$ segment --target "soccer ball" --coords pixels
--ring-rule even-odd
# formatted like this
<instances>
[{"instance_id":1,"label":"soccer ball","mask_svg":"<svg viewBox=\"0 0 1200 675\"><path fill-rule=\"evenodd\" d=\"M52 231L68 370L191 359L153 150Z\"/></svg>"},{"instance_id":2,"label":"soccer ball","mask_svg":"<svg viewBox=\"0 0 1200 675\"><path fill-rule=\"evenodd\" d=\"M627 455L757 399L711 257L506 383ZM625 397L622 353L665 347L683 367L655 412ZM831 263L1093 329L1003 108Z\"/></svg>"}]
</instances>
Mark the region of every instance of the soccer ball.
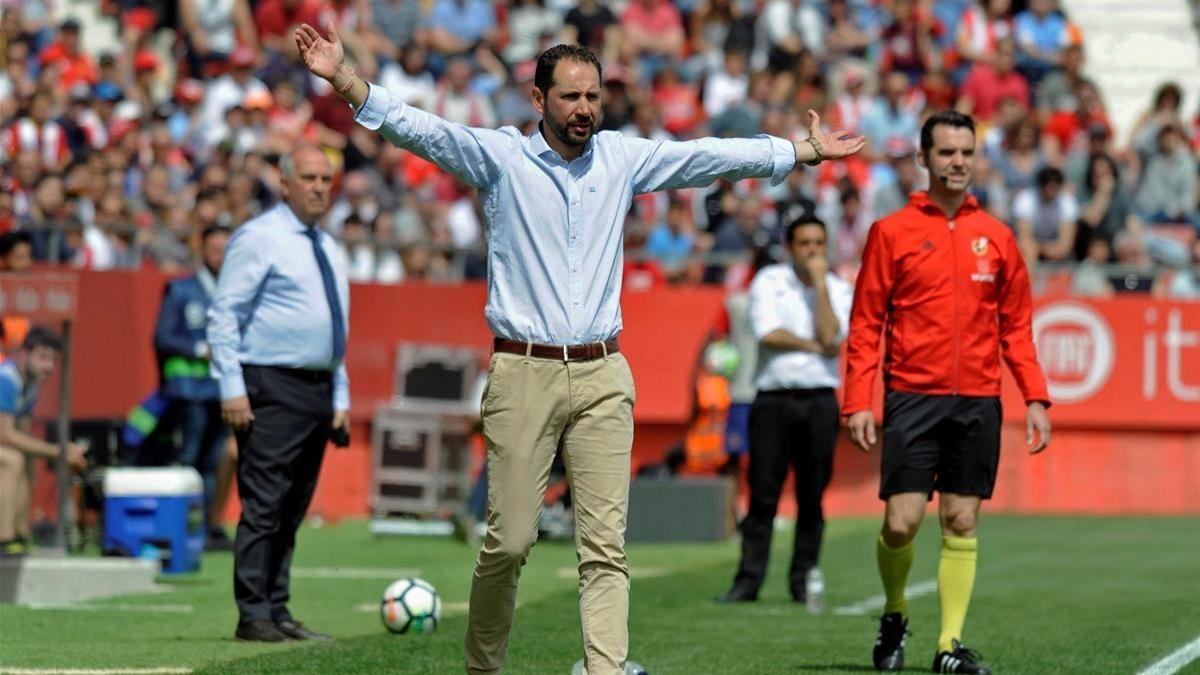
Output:
<instances>
[{"instance_id":1,"label":"soccer ball","mask_svg":"<svg viewBox=\"0 0 1200 675\"><path fill-rule=\"evenodd\" d=\"M441 618L441 603L439 595L432 585L420 578L402 578L389 585L383 595L380 609L382 622L390 632L400 634L412 633L419 634L429 634L435 631Z\"/></svg>"}]
</instances>

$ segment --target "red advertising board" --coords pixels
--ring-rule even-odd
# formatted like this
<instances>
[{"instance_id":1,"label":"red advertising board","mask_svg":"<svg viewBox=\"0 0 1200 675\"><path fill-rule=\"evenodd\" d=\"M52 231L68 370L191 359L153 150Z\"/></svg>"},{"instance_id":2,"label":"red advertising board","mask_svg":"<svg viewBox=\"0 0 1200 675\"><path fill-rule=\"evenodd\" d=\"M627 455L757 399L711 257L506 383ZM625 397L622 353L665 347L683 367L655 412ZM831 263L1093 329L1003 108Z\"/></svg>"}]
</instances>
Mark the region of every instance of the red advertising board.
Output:
<instances>
[{"instance_id":1,"label":"red advertising board","mask_svg":"<svg viewBox=\"0 0 1200 675\"><path fill-rule=\"evenodd\" d=\"M78 308L78 275L73 273L43 272L26 272L22 273L5 273L0 280L0 315L13 315L26 317L35 323L55 323L73 318Z\"/></svg>"},{"instance_id":2,"label":"red advertising board","mask_svg":"<svg viewBox=\"0 0 1200 675\"><path fill-rule=\"evenodd\" d=\"M1100 428L1200 430L1200 303L1131 298L1088 300L1073 298L1043 298L1036 301L1033 328L1039 356L1053 403L1052 418L1056 424ZM1017 420L1023 413L1020 396L1011 380L1006 376L1005 398L1007 417Z\"/></svg>"}]
</instances>

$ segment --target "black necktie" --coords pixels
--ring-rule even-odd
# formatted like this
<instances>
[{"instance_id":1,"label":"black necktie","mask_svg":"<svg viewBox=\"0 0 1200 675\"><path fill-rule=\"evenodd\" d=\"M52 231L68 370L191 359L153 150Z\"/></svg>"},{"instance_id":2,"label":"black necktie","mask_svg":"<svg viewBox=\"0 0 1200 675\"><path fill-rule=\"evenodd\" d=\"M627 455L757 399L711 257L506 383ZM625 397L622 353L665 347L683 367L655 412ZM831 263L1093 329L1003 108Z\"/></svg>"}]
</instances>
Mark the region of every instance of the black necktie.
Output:
<instances>
[{"instance_id":1,"label":"black necktie","mask_svg":"<svg viewBox=\"0 0 1200 675\"><path fill-rule=\"evenodd\" d=\"M325 293L331 316L334 360L341 361L345 355L346 347L346 330L339 296L337 292L334 274L330 263L320 243L320 231L313 227L305 229L305 233L312 242L313 250L321 275Z\"/></svg>"}]
</instances>

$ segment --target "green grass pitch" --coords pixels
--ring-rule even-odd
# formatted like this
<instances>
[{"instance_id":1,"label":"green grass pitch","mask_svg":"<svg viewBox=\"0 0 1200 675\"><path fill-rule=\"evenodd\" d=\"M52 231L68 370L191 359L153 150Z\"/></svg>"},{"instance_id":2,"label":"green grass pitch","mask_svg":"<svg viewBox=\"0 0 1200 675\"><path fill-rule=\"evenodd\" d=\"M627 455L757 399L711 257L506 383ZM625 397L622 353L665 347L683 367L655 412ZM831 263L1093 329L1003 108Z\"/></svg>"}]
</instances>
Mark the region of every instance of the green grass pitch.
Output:
<instances>
[{"instance_id":1,"label":"green grass pitch","mask_svg":"<svg viewBox=\"0 0 1200 675\"><path fill-rule=\"evenodd\" d=\"M314 628L335 634L335 643L246 644L231 639L237 617L231 595L231 555L207 553L200 573L163 579L165 593L96 601L86 610L0 606L0 673L7 669L96 668L177 668L207 673L461 673L466 604L475 551L453 540L404 537L373 538L361 521L302 531L294 565L292 612ZM978 574L964 638L997 673L1134 673L1200 636L1200 518L989 517L981 518ZM785 579L791 540L790 531L777 532L767 583L758 603L725 607L712 601L730 582L738 556L738 541L704 545L630 545L629 556L633 572L630 626L631 657L655 675L806 673L871 671L870 656L879 610L866 601L881 592L874 565L875 520L835 520L828 525L823 560L828 589L827 613L814 617L789 601ZM566 674L581 654L573 546L543 541L535 547L523 574L507 672ZM391 576L419 575L437 587L447 608L439 631L428 637L391 635L382 628L376 607ZM937 593L928 592L910 601L909 671L928 671L938 630ZM932 517L919 537L910 586L935 578L939 541ZM1180 672L1200 673L1200 660ZM860 608L858 616L844 613L850 605Z\"/></svg>"}]
</instances>

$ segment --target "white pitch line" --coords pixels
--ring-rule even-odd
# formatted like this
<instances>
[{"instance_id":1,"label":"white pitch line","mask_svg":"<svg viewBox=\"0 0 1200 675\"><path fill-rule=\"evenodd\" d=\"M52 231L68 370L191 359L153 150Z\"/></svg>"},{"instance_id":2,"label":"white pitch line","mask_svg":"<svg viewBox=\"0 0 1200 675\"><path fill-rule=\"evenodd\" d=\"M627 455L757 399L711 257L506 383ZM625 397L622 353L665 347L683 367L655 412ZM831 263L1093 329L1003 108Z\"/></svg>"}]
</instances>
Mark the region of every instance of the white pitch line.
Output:
<instances>
[{"instance_id":1,"label":"white pitch line","mask_svg":"<svg viewBox=\"0 0 1200 675\"><path fill-rule=\"evenodd\" d=\"M1138 672L1137 675L1172 675L1194 661L1200 658L1200 635L1198 637L1155 663Z\"/></svg>"},{"instance_id":2,"label":"white pitch line","mask_svg":"<svg viewBox=\"0 0 1200 675\"><path fill-rule=\"evenodd\" d=\"M27 603L20 606L35 610L72 611L99 612L111 611L116 612L172 613L190 613L195 609L189 604L99 604L45 603Z\"/></svg>"},{"instance_id":3,"label":"white pitch line","mask_svg":"<svg viewBox=\"0 0 1200 675\"><path fill-rule=\"evenodd\" d=\"M862 616L883 608L886 603L886 596L881 594L864 599L851 604L835 608L832 612L836 615ZM905 595L909 599L920 597L937 591L937 579L928 579L908 586Z\"/></svg>"},{"instance_id":4,"label":"white pitch line","mask_svg":"<svg viewBox=\"0 0 1200 675\"><path fill-rule=\"evenodd\" d=\"M192 668L9 668L0 668L0 674L17 675L184 675L191 672Z\"/></svg>"},{"instance_id":5,"label":"white pitch line","mask_svg":"<svg viewBox=\"0 0 1200 675\"><path fill-rule=\"evenodd\" d=\"M192 672L191 668L173 667L145 668L22 668L0 667L0 674L13 675L184 675Z\"/></svg>"},{"instance_id":6,"label":"white pitch line","mask_svg":"<svg viewBox=\"0 0 1200 675\"><path fill-rule=\"evenodd\" d=\"M420 569L404 568L366 568L344 567L294 567L291 571L291 578L353 579L389 579L393 580L405 577L420 576Z\"/></svg>"}]
</instances>

